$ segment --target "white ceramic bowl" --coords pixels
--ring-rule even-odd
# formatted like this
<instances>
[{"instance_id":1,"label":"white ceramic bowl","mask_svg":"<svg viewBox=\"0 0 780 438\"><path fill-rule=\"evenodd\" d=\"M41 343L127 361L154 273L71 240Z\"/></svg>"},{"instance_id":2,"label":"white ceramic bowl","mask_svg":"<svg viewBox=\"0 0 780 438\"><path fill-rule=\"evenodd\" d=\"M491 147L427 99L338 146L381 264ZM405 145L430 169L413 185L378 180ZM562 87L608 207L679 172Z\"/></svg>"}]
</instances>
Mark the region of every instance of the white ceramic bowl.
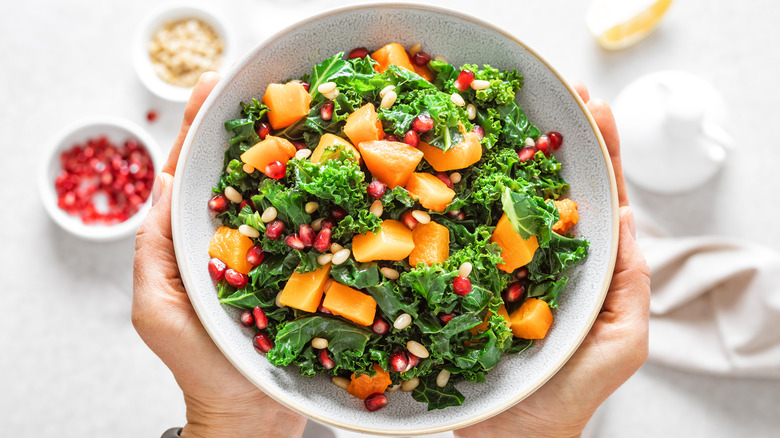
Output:
<instances>
[{"instance_id":1,"label":"white ceramic bowl","mask_svg":"<svg viewBox=\"0 0 780 438\"><path fill-rule=\"evenodd\" d=\"M347 429L374 434L409 435L440 432L462 427L489 418L522 400L550 379L577 349L598 314L610 281L617 248L618 206L613 174L603 140L583 102L552 68L518 40L499 29L463 14L431 7L407 5L374 5L348 8L316 16L288 28L259 45L232 68L205 102L185 141L174 182L172 216L174 242L181 275L193 305L208 333L227 358L254 384L281 403L320 422ZM207 271L207 245L218 224L207 211L207 203L223 169L223 153L229 137L222 123L239 115L239 102L261 97L268 83L282 81L306 73L316 64L338 52L362 46L377 48L393 40L409 47L420 41L428 54L445 56L453 65L488 63L499 68L516 68L525 75L525 85L517 97L531 120L543 131L557 130L565 137L564 146L555 154L564 164L563 175L571 185L570 197L578 202L581 220L576 230L591 242L589 259L567 272L570 279L555 313L555 321L546 338L521 355L507 356L488 374L485 384L463 382L456 385L466 398L463 406L428 412L426 406L400 391L389 394L389 406L376 412L365 411L362 401L345 393L325 377L307 378L300 376L296 367L276 368L252 348L252 332L237 323L239 311L219 305L214 285ZM458 38L453 38L451 29L457 29Z\"/></svg>"},{"instance_id":2,"label":"white ceramic bowl","mask_svg":"<svg viewBox=\"0 0 780 438\"><path fill-rule=\"evenodd\" d=\"M139 141L149 152L154 164L156 173L161 169L162 157L156 142L149 134L136 124L119 118L102 116L81 120L67 127L52 139L39 171L38 189L44 207L54 221L65 230L81 238L96 241L110 241L129 236L135 233L151 205L151 195L136 213L126 221L112 225L85 225L79 217L70 215L58 207L54 181L61 170L60 157L61 153L79 143L103 135L115 144L122 145L127 138Z\"/></svg>"},{"instance_id":3,"label":"white ceramic bowl","mask_svg":"<svg viewBox=\"0 0 780 438\"><path fill-rule=\"evenodd\" d=\"M133 63L137 74L142 83L154 94L164 99L179 102L186 102L189 98L193 87L182 87L169 84L159 77L154 70L148 52L148 44L154 33L166 23L176 20L187 18L197 18L210 25L223 43L223 51L220 64L219 73L225 73L236 56L235 39L230 28L217 12L213 11L210 7L187 3L185 4L167 4L151 12L142 22L135 34L133 46Z\"/></svg>"}]
</instances>

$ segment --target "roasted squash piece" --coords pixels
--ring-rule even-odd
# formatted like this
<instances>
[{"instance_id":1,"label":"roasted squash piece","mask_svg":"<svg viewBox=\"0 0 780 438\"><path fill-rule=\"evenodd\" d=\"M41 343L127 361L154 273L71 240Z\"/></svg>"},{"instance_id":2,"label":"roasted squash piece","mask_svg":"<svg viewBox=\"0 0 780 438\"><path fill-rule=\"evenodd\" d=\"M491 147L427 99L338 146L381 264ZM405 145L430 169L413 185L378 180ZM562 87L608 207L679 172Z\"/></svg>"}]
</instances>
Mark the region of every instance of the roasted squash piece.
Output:
<instances>
[{"instance_id":1,"label":"roasted squash piece","mask_svg":"<svg viewBox=\"0 0 780 438\"><path fill-rule=\"evenodd\" d=\"M437 171L441 172L466 168L479 161L482 155L482 147L477 133L470 132L465 134L463 140L445 152L438 148L430 145L424 142L420 142L418 147L424 154L425 160Z\"/></svg>"},{"instance_id":2,"label":"roasted squash piece","mask_svg":"<svg viewBox=\"0 0 780 438\"><path fill-rule=\"evenodd\" d=\"M442 263L449 258L449 252L450 236L448 228L435 222L430 222L425 224L418 224L412 232L414 247L409 255L409 264L413 267L420 263L424 263L430 266L435 263Z\"/></svg>"},{"instance_id":3,"label":"roasted squash piece","mask_svg":"<svg viewBox=\"0 0 780 438\"><path fill-rule=\"evenodd\" d=\"M373 175L391 189L398 186L404 186L423 157L423 152L405 143L384 141L366 141L359 144L358 148L366 166Z\"/></svg>"},{"instance_id":4,"label":"roasted squash piece","mask_svg":"<svg viewBox=\"0 0 780 438\"><path fill-rule=\"evenodd\" d=\"M284 138L267 135L265 139L259 142L243 153L240 157L241 161L250 165L261 172L265 173L265 169L268 164L275 161L279 161L286 164L296 153L296 148L291 142Z\"/></svg>"},{"instance_id":5,"label":"roasted squash piece","mask_svg":"<svg viewBox=\"0 0 780 438\"><path fill-rule=\"evenodd\" d=\"M502 250L502 257L505 263L497 265L498 268L507 272L512 272L516 269L529 263L532 259L538 247L538 242L536 236L532 236L527 240L523 239L514 229L505 214L503 214L492 234L491 240L499 245Z\"/></svg>"},{"instance_id":6,"label":"roasted squash piece","mask_svg":"<svg viewBox=\"0 0 780 438\"><path fill-rule=\"evenodd\" d=\"M261 101L269 108L268 119L273 129L281 129L290 126L303 117L307 116L310 110L311 96L306 90L302 84L295 82L289 82L285 84L269 84Z\"/></svg>"},{"instance_id":7,"label":"roasted squash piece","mask_svg":"<svg viewBox=\"0 0 780 438\"><path fill-rule=\"evenodd\" d=\"M426 173L413 173L409 178L405 186L411 196L419 201L423 207L439 212L444 212L449 204L455 196L455 192L451 189L442 181L434 175Z\"/></svg>"},{"instance_id":8,"label":"roasted squash piece","mask_svg":"<svg viewBox=\"0 0 780 438\"><path fill-rule=\"evenodd\" d=\"M389 43L370 55L379 64L374 68L380 73L384 72L390 65L395 65L406 69L410 71L415 71L414 67L405 49L399 43Z\"/></svg>"},{"instance_id":9,"label":"roasted squash piece","mask_svg":"<svg viewBox=\"0 0 780 438\"><path fill-rule=\"evenodd\" d=\"M353 145L358 145L362 142L380 140L386 137L373 104L368 103L351 113L347 118L344 130L345 135L349 138Z\"/></svg>"},{"instance_id":10,"label":"roasted squash piece","mask_svg":"<svg viewBox=\"0 0 780 438\"><path fill-rule=\"evenodd\" d=\"M360 158L360 154L359 153L352 144L342 138L330 133L326 133L320 137L318 145L313 152L310 159L314 164L333 159L338 159L343 151L354 161L358 162Z\"/></svg>"},{"instance_id":11,"label":"roasted squash piece","mask_svg":"<svg viewBox=\"0 0 780 438\"><path fill-rule=\"evenodd\" d=\"M543 339L546 335L553 321L553 316L548 304L544 301L536 298L529 298L516 310L510 316L511 328L515 337L527 339Z\"/></svg>"},{"instance_id":12,"label":"roasted squash piece","mask_svg":"<svg viewBox=\"0 0 780 438\"><path fill-rule=\"evenodd\" d=\"M350 287L334 281L332 281L322 302L322 306L336 315L341 316L359 325L368 326L373 323L376 312L376 302L373 297Z\"/></svg>"},{"instance_id":13,"label":"roasted squash piece","mask_svg":"<svg viewBox=\"0 0 780 438\"><path fill-rule=\"evenodd\" d=\"M347 389L349 393L359 398L364 399L374 393L383 393L392 382L388 372L382 369L378 364L374 364L373 367L376 373L372 378L366 374L362 374L356 378L354 372L351 376L351 381Z\"/></svg>"},{"instance_id":14,"label":"roasted squash piece","mask_svg":"<svg viewBox=\"0 0 780 438\"><path fill-rule=\"evenodd\" d=\"M282 305L287 306L308 312L315 312L319 306L322 298L324 286L329 276L331 265L327 264L321 268L312 272L306 273L293 272L281 293L279 300Z\"/></svg>"},{"instance_id":15,"label":"roasted squash piece","mask_svg":"<svg viewBox=\"0 0 780 438\"><path fill-rule=\"evenodd\" d=\"M414 242L411 231L404 225L400 222L388 219L382 222L381 228L377 233L370 232L366 234L354 236L352 242L352 252L356 261L361 262L366 262L378 260L388 260L393 261L402 260L409 256L414 247Z\"/></svg>"},{"instance_id":16,"label":"roasted squash piece","mask_svg":"<svg viewBox=\"0 0 780 438\"><path fill-rule=\"evenodd\" d=\"M247 252L253 245L252 240L235 229L224 226L220 226L214 234L210 242L208 252L211 258L215 257L223 261L228 267L237 271L243 274L248 274L253 267L246 259Z\"/></svg>"}]
</instances>

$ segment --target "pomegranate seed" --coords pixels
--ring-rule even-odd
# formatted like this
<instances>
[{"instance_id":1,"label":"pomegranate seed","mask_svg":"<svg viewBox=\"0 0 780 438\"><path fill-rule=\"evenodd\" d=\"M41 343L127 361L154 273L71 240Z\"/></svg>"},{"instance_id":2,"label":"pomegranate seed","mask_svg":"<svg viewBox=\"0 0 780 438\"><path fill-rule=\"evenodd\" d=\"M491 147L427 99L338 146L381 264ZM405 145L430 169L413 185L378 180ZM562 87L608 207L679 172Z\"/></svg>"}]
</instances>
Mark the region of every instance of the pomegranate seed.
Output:
<instances>
[{"instance_id":1,"label":"pomegranate seed","mask_svg":"<svg viewBox=\"0 0 780 438\"><path fill-rule=\"evenodd\" d=\"M331 242L332 228L328 228L322 227L315 237L313 244L314 249L322 253L326 252L330 248Z\"/></svg>"},{"instance_id":2,"label":"pomegranate seed","mask_svg":"<svg viewBox=\"0 0 780 438\"><path fill-rule=\"evenodd\" d=\"M417 226L418 222L413 216L411 210L408 210L403 213L402 214L400 218L401 222L405 224L410 230L415 230L413 229Z\"/></svg>"},{"instance_id":3,"label":"pomegranate seed","mask_svg":"<svg viewBox=\"0 0 780 438\"><path fill-rule=\"evenodd\" d=\"M256 327L261 330L266 328L268 325L268 319L263 309L258 306L255 306L252 312L253 318L254 318Z\"/></svg>"},{"instance_id":4,"label":"pomegranate seed","mask_svg":"<svg viewBox=\"0 0 780 438\"><path fill-rule=\"evenodd\" d=\"M551 143L547 135L542 134L538 137L535 144L536 150L543 152L545 156L549 156L551 149Z\"/></svg>"},{"instance_id":5,"label":"pomegranate seed","mask_svg":"<svg viewBox=\"0 0 780 438\"><path fill-rule=\"evenodd\" d=\"M248 282L248 276L235 270L229 268L224 272L224 277L230 285L240 289L244 288Z\"/></svg>"},{"instance_id":6,"label":"pomegranate seed","mask_svg":"<svg viewBox=\"0 0 780 438\"><path fill-rule=\"evenodd\" d=\"M546 134L550 142L552 150L556 151L561 147L563 140L563 138L561 134L555 131L551 131Z\"/></svg>"},{"instance_id":7,"label":"pomegranate seed","mask_svg":"<svg viewBox=\"0 0 780 438\"><path fill-rule=\"evenodd\" d=\"M250 327L254 325L255 320L253 315L252 312L247 310L247 311L242 312L239 319L241 324L245 327Z\"/></svg>"},{"instance_id":8,"label":"pomegranate seed","mask_svg":"<svg viewBox=\"0 0 780 438\"><path fill-rule=\"evenodd\" d=\"M386 136L384 140L390 142L400 142L400 140L398 136L392 133L387 135Z\"/></svg>"},{"instance_id":9,"label":"pomegranate seed","mask_svg":"<svg viewBox=\"0 0 780 438\"><path fill-rule=\"evenodd\" d=\"M386 190L386 185L378 180L373 180L368 186L367 191L369 195L376 199L381 198L385 194Z\"/></svg>"},{"instance_id":10,"label":"pomegranate seed","mask_svg":"<svg viewBox=\"0 0 780 438\"><path fill-rule=\"evenodd\" d=\"M261 353L265 354L269 351L274 347L274 343L266 333L258 332L260 333L256 333L253 339L253 345L256 350Z\"/></svg>"},{"instance_id":11,"label":"pomegranate seed","mask_svg":"<svg viewBox=\"0 0 780 438\"><path fill-rule=\"evenodd\" d=\"M379 316L376 316L372 325L372 331L377 334L381 335L388 334L390 326L389 323Z\"/></svg>"},{"instance_id":12,"label":"pomegranate seed","mask_svg":"<svg viewBox=\"0 0 780 438\"><path fill-rule=\"evenodd\" d=\"M363 58L367 56L369 56L369 52L367 48L363 47L359 47L350 51L348 55L348 59Z\"/></svg>"},{"instance_id":13,"label":"pomegranate seed","mask_svg":"<svg viewBox=\"0 0 780 438\"><path fill-rule=\"evenodd\" d=\"M457 219L459 214L461 213L461 210L454 210L447 213L448 215L449 216L454 219Z\"/></svg>"},{"instance_id":14,"label":"pomegranate seed","mask_svg":"<svg viewBox=\"0 0 780 438\"><path fill-rule=\"evenodd\" d=\"M466 215L465 213L461 211L458 215L456 219L460 221L462 221L466 219Z\"/></svg>"},{"instance_id":15,"label":"pomegranate seed","mask_svg":"<svg viewBox=\"0 0 780 438\"><path fill-rule=\"evenodd\" d=\"M286 173L287 165L279 161L274 161L270 163L265 167L265 174L271 178L276 179L280 179L284 177Z\"/></svg>"},{"instance_id":16,"label":"pomegranate seed","mask_svg":"<svg viewBox=\"0 0 780 438\"><path fill-rule=\"evenodd\" d=\"M512 282L507 288L502 295L503 300L506 302L516 302L521 299L525 292L525 287L519 282Z\"/></svg>"},{"instance_id":17,"label":"pomegranate seed","mask_svg":"<svg viewBox=\"0 0 780 438\"><path fill-rule=\"evenodd\" d=\"M293 140L291 142L296 149L296 151L307 148L306 144L304 142L300 141Z\"/></svg>"},{"instance_id":18,"label":"pomegranate seed","mask_svg":"<svg viewBox=\"0 0 780 438\"><path fill-rule=\"evenodd\" d=\"M520 279L524 279L528 277L529 273L528 267L524 266L519 268L518 268L516 272L515 273L516 278Z\"/></svg>"},{"instance_id":19,"label":"pomegranate seed","mask_svg":"<svg viewBox=\"0 0 780 438\"><path fill-rule=\"evenodd\" d=\"M298 235L304 247L308 248L312 247L315 239L315 233L313 229L310 225L306 224L300 224L299 231Z\"/></svg>"},{"instance_id":20,"label":"pomegranate seed","mask_svg":"<svg viewBox=\"0 0 780 438\"><path fill-rule=\"evenodd\" d=\"M372 412L383 408L388 405L388 399L386 395L382 393L373 393L367 397L364 401L365 406L367 410Z\"/></svg>"},{"instance_id":21,"label":"pomegranate seed","mask_svg":"<svg viewBox=\"0 0 780 438\"><path fill-rule=\"evenodd\" d=\"M248 199L243 199L239 207L239 211L243 210L245 206L249 205L251 209L255 210L254 209L254 204Z\"/></svg>"},{"instance_id":22,"label":"pomegranate seed","mask_svg":"<svg viewBox=\"0 0 780 438\"><path fill-rule=\"evenodd\" d=\"M475 125L472 131L476 133L478 135L478 139L481 141L483 138L484 140L485 132L484 128L480 125Z\"/></svg>"},{"instance_id":23,"label":"pomegranate seed","mask_svg":"<svg viewBox=\"0 0 780 438\"><path fill-rule=\"evenodd\" d=\"M407 352L407 354L409 361L407 367L404 371L407 371L416 366L420 362L420 358L417 356L411 353Z\"/></svg>"},{"instance_id":24,"label":"pomegranate seed","mask_svg":"<svg viewBox=\"0 0 780 438\"><path fill-rule=\"evenodd\" d=\"M534 156L536 152L536 148L534 147L524 147L518 151L518 157L520 161L520 163L523 163L529 160L533 159Z\"/></svg>"},{"instance_id":25,"label":"pomegranate seed","mask_svg":"<svg viewBox=\"0 0 780 438\"><path fill-rule=\"evenodd\" d=\"M416 148L418 146L419 142L419 136L417 132L413 130L409 129L404 136L404 140L403 142L411 146Z\"/></svg>"},{"instance_id":26,"label":"pomegranate seed","mask_svg":"<svg viewBox=\"0 0 780 438\"><path fill-rule=\"evenodd\" d=\"M302 250L306 247L298 234L292 234L285 237L284 242L286 244L291 248L297 250Z\"/></svg>"},{"instance_id":27,"label":"pomegranate seed","mask_svg":"<svg viewBox=\"0 0 780 438\"><path fill-rule=\"evenodd\" d=\"M208 208L212 211L216 213L220 213L226 211L229 205L229 202L226 197L222 194L218 194L211 198L208 203Z\"/></svg>"},{"instance_id":28,"label":"pomegranate seed","mask_svg":"<svg viewBox=\"0 0 780 438\"><path fill-rule=\"evenodd\" d=\"M267 225L266 232L266 237L271 240L275 240L279 239L285 230L285 226L283 222L279 220L273 220Z\"/></svg>"},{"instance_id":29,"label":"pomegranate seed","mask_svg":"<svg viewBox=\"0 0 780 438\"><path fill-rule=\"evenodd\" d=\"M328 101L321 106L320 113L321 118L326 121L330 121L332 118L335 105L332 101Z\"/></svg>"},{"instance_id":30,"label":"pomegranate seed","mask_svg":"<svg viewBox=\"0 0 780 438\"><path fill-rule=\"evenodd\" d=\"M475 78L475 73L467 70L463 70L459 73L458 77L454 83L454 85L458 90L462 92L467 90Z\"/></svg>"},{"instance_id":31,"label":"pomegranate seed","mask_svg":"<svg viewBox=\"0 0 780 438\"><path fill-rule=\"evenodd\" d=\"M391 354L388 360L388 364L390 371L401 372L405 371L409 363L408 357L406 352L402 351L396 351Z\"/></svg>"},{"instance_id":32,"label":"pomegranate seed","mask_svg":"<svg viewBox=\"0 0 780 438\"><path fill-rule=\"evenodd\" d=\"M318 352L317 356L319 361L325 369L330 370L335 367L335 363L331 357L329 352L326 348Z\"/></svg>"},{"instance_id":33,"label":"pomegranate seed","mask_svg":"<svg viewBox=\"0 0 780 438\"><path fill-rule=\"evenodd\" d=\"M331 230L335 227L336 223L335 219L331 218L326 218L321 221L321 229L331 229Z\"/></svg>"},{"instance_id":34,"label":"pomegranate seed","mask_svg":"<svg viewBox=\"0 0 780 438\"><path fill-rule=\"evenodd\" d=\"M318 312L326 314L332 314L332 312L328 309L321 306L323 305L320 305L317 310Z\"/></svg>"},{"instance_id":35,"label":"pomegranate seed","mask_svg":"<svg viewBox=\"0 0 780 438\"><path fill-rule=\"evenodd\" d=\"M459 295L465 295L472 291L471 281L467 278L458 276L454 278L453 283L454 292Z\"/></svg>"},{"instance_id":36,"label":"pomegranate seed","mask_svg":"<svg viewBox=\"0 0 780 438\"><path fill-rule=\"evenodd\" d=\"M444 314L440 314L439 317L443 324L445 324L445 325L456 316L454 313L448 313Z\"/></svg>"},{"instance_id":37,"label":"pomegranate seed","mask_svg":"<svg viewBox=\"0 0 780 438\"><path fill-rule=\"evenodd\" d=\"M433 119L429 115L425 114L418 114L412 122L411 127L414 131L420 133L424 133L428 131L433 128L434 124Z\"/></svg>"},{"instance_id":38,"label":"pomegranate seed","mask_svg":"<svg viewBox=\"0 0 780 438\"><path fill-rule=\"evenodd\" d=\"M261 140L265 139L267 135L271 134L271 127L268 123L262 122L258 124L257 125L256 132L259 137Z\"/></svg>"},{"instance_id":39,"label":"pomegranate seed","mask_svg":"<svg viewBox=\"0 0 780 438\"><path fill-rule=\"evenodd\" d=\"M420 67L424 67L428 65L428 64L431 60L431 56L425 52L423 51L418 51L412 58L412 62L416 65Z\"/></svg>"},{"instance_id":40,"label":"pomegranate seed","mask_svg":"<svg viewBox=\"0 0 780 438\"><path fill-rule=\"evenodd\" d=\"M308 93L310 90L310 83L305 81L299 81L300 83L304 88Z\"/></svg>"},{"instance_id":41,"label":"pomegranate seed","mask_svg":"<svg viewBox=\"0 0 780 438\"><path fill-rule=\"evenodd\" d=\"M264 253L262 247L258 245L253 245L255 246L250 247L246 255L246 259L251 265L256 266L262 262L264 257Z\"/></svg>"},{"instance_id":42,"label":"pomegranate seed","mask_svg":"<svg viewBox=\"0 0 780 438\"><path fill-rule=\"evenodd\" d=\"M442 172L437 172L435 175L438 179L442 181L448 188L452 189L454 186L449 177L446 173Z\"/></svg>"},{"instance_id":43,"label":"pomegranate seed","mask_svg":"<svg viewBox=\"0 0 780 438\"><path fill-rule=\"evenodd\" d=\"M158 117L158 115L157 111L153 110L149 110L146 115L146 117L147 121L151 123L156 121Z\"/></svg>"},{"instance_id":44,"label":"pomegranate seed","mask_svg":"<svg viewBox=\"0 0 780 438\"><path fill-rule=\"evenodd\" d=\"M347 211L343 208L339 206L337 206L332 209L331 214L333 218L337 221L341 221L345 217L347 216Z\"/></svg>"},{"instance_id":45,"label":"pomegranate seed","mask_svg":"<svg viewBox=\"0 0 780 438\"><path fill-rule=\"evenodd\" d=\"M221 259L217 258L211 258L208 263L208 270L211 277L214 281L219 281L224 278L227 265Z\"/></svg>"}]
</instances>

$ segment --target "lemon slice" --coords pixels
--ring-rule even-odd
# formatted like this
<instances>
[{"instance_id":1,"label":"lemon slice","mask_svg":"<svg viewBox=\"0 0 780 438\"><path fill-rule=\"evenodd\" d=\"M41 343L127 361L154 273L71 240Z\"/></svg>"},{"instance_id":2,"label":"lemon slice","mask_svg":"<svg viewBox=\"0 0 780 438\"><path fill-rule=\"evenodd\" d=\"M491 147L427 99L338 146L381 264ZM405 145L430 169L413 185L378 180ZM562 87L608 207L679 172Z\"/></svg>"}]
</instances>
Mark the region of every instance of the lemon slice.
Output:
<instances>
[{"instance_id":1,"label":"lemon slice","mask_svg":"<svg viewBox=\"0 0 780 438\"><path fill-rule=\"evenodd\" d=\"M628 47L638 42L652 31L666 12L673 0L596 0L589 7L586 18L587 25L591 33L600 45L606 49L615 50Z\"/></svg>"}]
</instances>

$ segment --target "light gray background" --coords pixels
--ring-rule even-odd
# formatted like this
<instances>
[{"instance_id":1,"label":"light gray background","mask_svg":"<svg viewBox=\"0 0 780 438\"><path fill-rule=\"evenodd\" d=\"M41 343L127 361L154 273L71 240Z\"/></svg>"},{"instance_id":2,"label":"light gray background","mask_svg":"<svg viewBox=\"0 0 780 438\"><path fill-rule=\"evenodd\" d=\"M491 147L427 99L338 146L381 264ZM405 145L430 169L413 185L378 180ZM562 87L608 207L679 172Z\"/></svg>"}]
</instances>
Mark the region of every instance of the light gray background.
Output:
<instances>
[{"instance_id":1,"label":"light gray background","mask_svg":"<svg viewBox=\"0 0 780 438\"><path fill-rule=\"evenodd\" d=\"M46 215L35 193L35 177L41 152L58 129L85 116L104 114L125 117L146 127L167 152L179 126L183 105L159 101L144 89L133 72L130 53L133 31L156 1L36 0L0 3L0 144L5 154L0 167L0 437L157 437L168 427L184 423L184 404L172 375L136 335L130 323L132 239L106 244L85 243L61 231ZM611 101L622 87L641 74L666 69L682 69L704 77L724 94L733 120L729 130L737 139L737 148L722 173L707 187L686 195L659 197L632 188L632 198L673 234L723 234L778 247L780 234L772 219L778 213L776 188L780 185L780 150L776 136L778 92L773 81L780 75L780 60L775 47L780 39L780 7L770 0L735 1L677 0L657 32L635 47L615 54L600 50L589 36L583 20L588 1L543 0L507 2L450 0L430 2L473 14L508 30L540 53L566 77L581 79L589 85L592 95ZM776 436L780 427L780 381L728 379L690 374L647 364L605 404L591 427L597 437L691 437ZM279 29L311 14L349 2L290 0L285 2L234 0L220 2L220 9L233 21L242 53ZM308 436L333 436L333 432L311 424ZM144 118L147 110L156 109L161 117L151 125ZM339 431L337 437L359 436Z\"/></svg>"}]
</instances>

